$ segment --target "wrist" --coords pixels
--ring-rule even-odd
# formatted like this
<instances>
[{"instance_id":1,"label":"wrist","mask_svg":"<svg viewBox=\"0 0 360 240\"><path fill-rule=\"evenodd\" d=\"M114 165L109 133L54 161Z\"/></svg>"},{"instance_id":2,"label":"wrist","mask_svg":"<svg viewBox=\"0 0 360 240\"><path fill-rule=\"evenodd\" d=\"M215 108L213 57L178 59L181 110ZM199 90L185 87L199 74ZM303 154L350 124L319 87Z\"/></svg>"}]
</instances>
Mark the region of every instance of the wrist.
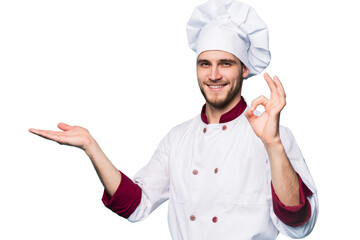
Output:
<instances>
[{"instance_id":1,"label":"wrist","mask_svg":"<svg viewBox=\"0 0 360 240\"><path fill-rule=\"evenodd\" d=\"M277 137L271 140L262 141L265 147L268 148L279 148L277 147L282 146L282 143L280 137Z\"/></svg>"},{"instance_id":2,"label":"wrist","mask_svg":"<svg viewBox=\"0 0 360 240\"><path fill-rule=\"evenodd\" d=\"M89 135L89 137L87 141L86 140L86 144L84 144L83 149L88 156L92 155L92 153L96 150L97 144L97 143L94 138L93 139L91 135Z\"/></svg>"},{"instance_id":3,"label":"wrist","mask_svg":"<svg viewBox=\"0 0 360 240\"><path fill-rule=\"evenodd\" d=\"M283 145L281 141L282 140L278 141L264 143L264 145L270 159L272 159L276 156L277 156L281 155L285 153L285 150Z\"/></svg>"}]
</instances>

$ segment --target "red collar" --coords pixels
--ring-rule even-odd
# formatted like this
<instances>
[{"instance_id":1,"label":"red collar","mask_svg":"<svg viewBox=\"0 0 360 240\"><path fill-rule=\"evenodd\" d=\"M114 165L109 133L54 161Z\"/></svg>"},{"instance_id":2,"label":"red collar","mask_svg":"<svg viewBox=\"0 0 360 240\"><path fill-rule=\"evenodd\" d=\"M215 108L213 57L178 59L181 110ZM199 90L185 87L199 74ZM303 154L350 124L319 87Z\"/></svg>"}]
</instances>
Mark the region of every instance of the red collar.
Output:
<instances>
[{"instance_id":1,"label":"red collar","mask_svg":"<svg viewBox=\"0 0 360 240\"><path fill-rule=\"evenodd\" d=\"M219 123L225 123L233 120L240 116L244 111L246 109L247 105L243 97L241 97L241 99L237 105L229 111L221 116L220 119ZM202 121L206 124L210 124L208 122L207 116L205 115L205 111L206 105L205 103L203 107L202 106L201 117Z\"/></svg>"}]
</instances>

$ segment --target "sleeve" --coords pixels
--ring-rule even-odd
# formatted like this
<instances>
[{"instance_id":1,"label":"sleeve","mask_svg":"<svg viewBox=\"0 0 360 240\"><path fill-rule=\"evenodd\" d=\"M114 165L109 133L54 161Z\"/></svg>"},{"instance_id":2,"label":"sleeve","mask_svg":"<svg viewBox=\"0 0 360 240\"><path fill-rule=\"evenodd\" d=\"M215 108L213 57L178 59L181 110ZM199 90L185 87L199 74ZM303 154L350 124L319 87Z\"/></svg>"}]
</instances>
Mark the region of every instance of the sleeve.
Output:
<instances>
[{"instance_id":1,"label":"sleeve","mask_svg":"<svg viewBox=\"0 0 360 240\"><path fill-rule=\"evenodd\" d=\"M121 182L116 191L111 198L108 193L104 190L102 201L107 208L121 216L127 218L133 213L139 204L141 199L141 188L131 180L124 174L121 172Z\"/></svg>"},{"instance_id":2,"label":"sleeve","mask_svg":"<svg viewBox=\"0 0 360 240\"><path fill-rule=\"evenodd\" d=\"M309 219L311 215L311 207L309 202L307 198L313 194L307 187L303 182L300 176L298 174L299 184L299 192L300 204L296 206L287 206L282 203L279 199L274 190L272 183L271 186L273 209L275 214L281 221L287 225L294 227L300 226L306 223Z\"/></svg>"},{"instance_id":3,"label":"sleeve","mask_svg":"<svg viewBox=\"0 0 360 240\"><path fill-rule=\"evenodd\" d=\"M164 202L169 199L169 184L170 184L168 163L170 154L170 132L160 143L157 148L148 164L144 167L136 174L134 178L134 182L140 187L142 192L141 199L139 204L133 213L129 216L128 220L132 222L140 221L144 219L152 212Z\"/></svg>"},{"instance_id":4,"label":"sleeve","mask_svg":"<svg viewBox=\"0 0 360 240\"><path fill-rule=\"evenodd\" d=\"M317 219L319 206L316 187L309 170L298 146L291 132L288 128L280 126L280 136L288 157L292 165L299 176L300 192L301 197L303 197L301 205L293 207L285 207L280 201L276 203L276 195L272 193L273 199L273 204L270 209L270 213L273 223L280 232L289 237L294 238L302 238L310 234L315 225Z\"/></svg>"}]
</instances>

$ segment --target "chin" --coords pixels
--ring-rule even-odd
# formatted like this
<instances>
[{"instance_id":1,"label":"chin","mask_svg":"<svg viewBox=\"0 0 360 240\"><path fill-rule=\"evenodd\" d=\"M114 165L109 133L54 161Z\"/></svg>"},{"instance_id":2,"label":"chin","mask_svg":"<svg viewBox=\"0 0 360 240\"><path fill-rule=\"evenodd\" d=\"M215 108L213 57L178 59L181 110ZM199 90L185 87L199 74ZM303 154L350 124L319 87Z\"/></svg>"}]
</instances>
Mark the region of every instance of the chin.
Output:
<instances>
[{"instance_id":1,"label":"chin","mask_svg":"<svg viewBox=\"0 0 360 240\"><path fill-rule=\"evenodd\" d=\"M216 99L217 100L206 99L206 102L211 106L218 109L222 109L227 107L229 105L230 101L225 100L227 99L220 100Z\"/></svg>"},{"instance_id":2,"label":"chin","mask_svg":"<svg viewBox=\"0 0 360 240\"><path fill-rule=\"evenodd\" d=\"M232 91L220 94L216 94L210 93L205 91L204 88L200 88L201 92L205 99L208 104L214 108L219 109L224 109L230 105L239 94L240 96L240 90L236 91Z\"/></svg>"}]
</instances>

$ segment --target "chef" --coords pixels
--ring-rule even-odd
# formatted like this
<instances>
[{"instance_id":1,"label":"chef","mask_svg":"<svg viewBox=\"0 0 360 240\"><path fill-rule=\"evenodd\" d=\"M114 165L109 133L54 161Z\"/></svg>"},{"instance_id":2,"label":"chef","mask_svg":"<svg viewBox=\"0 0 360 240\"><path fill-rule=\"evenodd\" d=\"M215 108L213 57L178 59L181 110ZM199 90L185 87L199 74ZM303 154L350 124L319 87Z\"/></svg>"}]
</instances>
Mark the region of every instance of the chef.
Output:
<instances>
[{"instance_id":1,"label":"chef","mask_svg":"<svg viewBox=\"0 0 360 240\"><path fill-rule=\"evenodd\" d=\"M269 100L264 96L254 99L249 107L241 95L242 81L260 73L267 67L270 61L267 27L252 8L245 4L232 0L210 0L195 9L187 25L189 46L197 53L196 61L198 84L206 102L199 115L175 127L163 138L148 164L137 173L133 180L115 168L86 129L61 123L57 126L63 131L53 131L30 129L30 132L60 143L78 147L84 150L91 160L99 177L105 188L102 200L106 207L132 222L143 220L165 201L169 200L168 218L171 235L174 240L265 239L275 239L279 232L293 238L300 238L306 236L313 230L318 214L318 204L316 188L296 141L288 128L279 125L280 112L285 107L285 92L279 78L264 74L264 78L269 87L271 95ZM255 109L261 104L265 109L262 114Z\"/></svg>"}]
</instances>

